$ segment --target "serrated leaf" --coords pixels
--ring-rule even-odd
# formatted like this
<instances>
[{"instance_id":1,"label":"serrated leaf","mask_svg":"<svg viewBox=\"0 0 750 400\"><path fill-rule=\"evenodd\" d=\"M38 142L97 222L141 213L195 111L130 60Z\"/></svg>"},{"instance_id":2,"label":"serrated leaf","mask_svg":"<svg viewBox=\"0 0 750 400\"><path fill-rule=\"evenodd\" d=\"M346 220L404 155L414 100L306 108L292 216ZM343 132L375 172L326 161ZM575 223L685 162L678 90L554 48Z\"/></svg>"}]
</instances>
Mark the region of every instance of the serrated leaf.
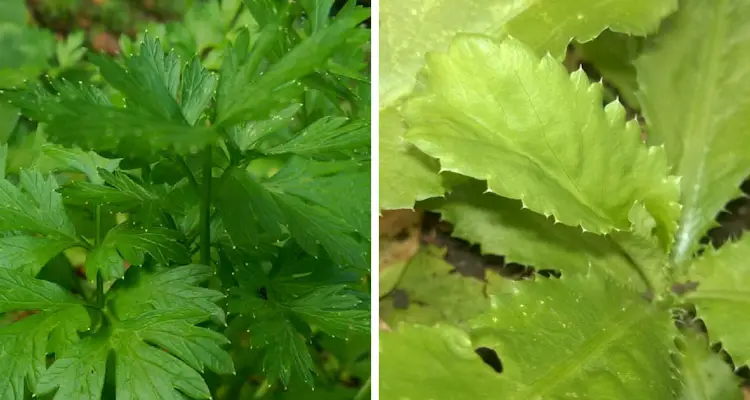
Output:
<instances>
[{"instance_id":1,"label":"serrated leaf","mask_svg":"<svg viewBox=\"0 0 750 400\"><path fill-rule=\"evenodd\" d=\"M313 388L313 376L311 372L315 368L303 336L299 334L287 317L282 311L268 302L256 297L251 297L238 290L232 291L237 297L231 300L229 311L233 313L239 313L239 317L234 319L230 328L247 330L250 349L263 349L265 352L262 363L263 369L266 375L274 378L278 377L285 386L289 384L292 375L296 376Z\"/></svg>"},{"instance_id":2,"label":"serrated leaf","mask_svg":"<svg viewBox=\"0 0 750 400\"><path fill-rule=\"evenodd\" d=\"M67 356L58 357L42 377L36 393L40 395L48 393L57 388L74 398L100 399L106 371L107 357L111 350L115 355L115 375L116 395L118 399L134 399L176 400L185 398L210 399L210 392L200 373L205 366L217 373L233 373L231 357L219 347L227 343L227 339L222 335L204 328L193 326L207 317L204 312L190 309L151 310L133 319L123 321L111 330L82 340ZM86 375L88 385L71 385L82 372ZM154 343L162 348L157 348L147 343Z\"/></svg>"},{"instance_id":3,"label":"serrated leaf","mask_svg":"<svg viewBox=\"0 0 750 400\"><path fill-rule=\"evenodd\" d=\"M338 118L325 117L316 121L295 135L289 141L262 151L267 154L278 154L291 153L306 156L327 155L367 148L370 143L370 124L363 121L354 121L347 124L347 118L342 117Z\"/></svg>"},{"instance_id":4,"label":"serrated leaf","mask_svg":"<svg viewBox=\"0 0 750 400\"><path fill-rule=\"evenodd\" d=\"M281 212L273 198L260 183L256 178L246 172L239 169L234 169L226 173L226 181L219 189L219 194L217 198L217 210L222 219L223 224L235 244L240 246L253 247L259 244L261 230L273 238L281 235L280 223L283 217Z\"/></svg>"},{"instance_id":5,"label":"serrated leaf","mask_svg":"<svg viewBox=\"0 0 750 400\"><path fill-rule=\"evenodd\" d=\"M21 174L20 189L6 180L0 180L0 230L9 230L20 231L66 238L76 241L74 228L65 211L60 194L56 192L58 186L52 175L46 178L36 171L23 170Z\"/></svg>"},{"instance_id":6,"label":"serrated leaf","mask_svg":"<svg viewBox=\"0 0 750 400\"><path fill-rule=\"evenodd\" d=\"M299 197L284 193L275 188L271 180L267 186L246 171L236 169L229 172L228 178L220 190L217 206L225 226L233 242L241 246L257 246L261 232L272 237L278 237L282 234L281 225L287 226L292 238L308 253L315 256L319 254L319 247L323 248L332 260L340 265L350 265L366 269L369 263L366 257L367 251L364 243L353 235L354 229L345 221L331 210L335 208L335 204L318 204L314 202L308 202Z\"/></svg>"},{"instance_id":7,"label":"serrated leaf","mask_svg":"<svg viewBox=\"0 0 750 400\"><path fill-rule=\"evenodd\" d=\"M92 86L77 87L65 81L52 83L59 95L54 95L39 85L23 90L8 92L7 96L13 104L31 118L37 121L47 123L46 131L55 142L70 147L79 147L85 150L106 151L113 152L122 157L149 158L163 150L171 149L183 154L195 153L218 138L217 132L212 127L191 127L183 120L170 120L161 115L149 114L150 110L130 106L126 108L112 105L99 89ZM90 118L94 114L98 118Z\"/></svg>"},{"instance_id":8,"label":"serrated leaf","mask_svg":"<svg viewBox=\"0 0 750 400\"><path fill-rule=\"evenodd\" d=\"M562 65L549 56L540 59L527 47L511 37L499 43L487 37L462 35L455 40L447 54L435 54L428 59L428 88L425 94L408 102L405 113L410 128L405 137L430 156L440 159L441 169L488 181L488 191L510 198L521 200L529 209L544 215L554 215L556 221L600 234L630 228L629 214L635 203L643 204L657 222L656 233L665 249L671 242L679 211L677 181L667 175L666 157L662 148L646 148L640 141L640 130L637 121L624 122L625 110L617 101L601 109L601 84L592 85L581 69L569 76Z\"/></svg>"},{"instance_id":9,"label":"serrated leaf","mask_svg":"<svg viewBox=\"0 0 750 400\"><path fill-rule=\"evenodd\" d=\"M346 285L330 285L317 288L304 295L284 303L285 307L302 318L311 325L316 326L325 332L334 336L342 336L347 337L353 334L359 334L368 333L370 328L370 315L369 308L360 307L361 301L356 297L345 292Z\"/></svg>"},{"instance_id":10,"label":"serrated leaf","mask_svg":"<svg viewBox=\"0 0 750 400\"><path fill-rule=\"evenodd\" d=\"M740 0L723 0L710 2L685 1L661 34L653 39L648 48L635 63L641 90L639 97L648 126L647 135L651 143L664 143L673 174L681 176L682 202L683 208L672 254L673 260L678 264L684 264L691 259L699 246L699 241L711 227L716 216L730 199L740 196L739 184L750 174L750 153L738 149L750 148L750 137L746 133L750 128L750 121L746 118L750 110L750 91L747 86L739 83L750 79L750 72L745 68L750 52L747 19L750 15L750 4Z\"/></svg>"},{"instance_id":11,"label":"serrated leaf","mask_svg":"<svg viewBox=\"0 0 750 400\"><path fill-rule=\"evenodd\" d=\"M458 32L473 33L489 33L495 30L516 15L530 6L531 0L440 0L383 0L380 5L380 46L379 85L381 109L392 106L396 100L411 92L416 82L417 73L424 64L424 55L430 52L445 50L452 39Z\"/></svg>"},{"instance_id":12,"label":"serrated leaf","mask_svg":"<svg viewBox=\"0 0 750 400\"><path fill-rule=\"evenodd\" d=\"M223 324L225 320L224 311L215 303L225 297L221 292L196 286L212 277L214 273L209 266L191 264L170 269L166 269L153 273L142 270L135 270L129 273L113 295L114 309L119 318L126 319L132 318L153 309L169 309L178 308L186 305L205 312L218 322Z\"/></svg>"},{"instance_id":13,"label":"serrated leaf","mask_svg":"<svg viewBox=\"0 0 750 400\"><path fill-rule=\"evenodd\" d=\"M479 244L482 254L503 255L506 263L517 263L543 269L559 270L564 274L586 274L591 267L595 267L617 279L620 283L638 286L643 289L637 269L631 260L643 261L647 264L644 272L652 278L660 272L661 262L666 256L664 252L658 257L644 256L631 258L617 239L635 241L633 235L626 233L618 233L613 236L603 236L581 231L577 228L555 223L553 219L522 208L522 202L505 198L489 193L484 193L486 185L472 182L454 188L448 196L436 206L436 211L440 212L443 219L452 223L454 227L452 235L466 240L473 244ZM636 246L638 250L645 252L648 246Z\"/></svg>"},{"instance_id":14,"label":"serrated leaf","mask_svg":"<svg viewBox=\"0 0 750 400\"><path fill-rule=\"evenodd\" d=\"M444 260L445 252L432 246L421 249L409 262L396 285L397 289L402 291L407 295L409 303L408 309L402 311L397 309L393 310L390 314L381 311L381 318L391 325L395 325L402 321L418 324L431 325L441 323L461 325L484 312L488 309L489 303L484 294L485 285L482 281L455 273L455 267ZM393 302L388 297L381 302ZM396 267L391 266L387 269Z\"/></svg>"},{"instance_id":15,"label":"serrated leaf","mask_svg":"<svg viewBox=\"0 0 750 400\"><path fill-rule=\"evenodd\" d=\"M288 98L287 102L304 89L299 79L312 73L330 58L334 51L346 41L349 32L369 17L369 10L352 7L336 16L331 24L304 39L265 71L262 75L257 75L254 66L228 77L227 82L233 81L234 85L220 83L220 92L217 102L217 124L228 126L245 120L261 118L277 104ZM272 30L281 28L272 23L264 28L260 38L256 41L253 51L261 54L251 56L250 66L257 65L258 61L252 61L253 57L263 57L279 33ZM228 63L226 68L222 67L222 72L231 70ZM265 39L266 34L269 38Z\"/></svg>"},{"instance_id":16,"label":"serrated leaf","mask_svg":"<svg viewBox=\"0 0 750 400\"><path fill-rule=\"evenodd\" d=\"M127 174L120 171L111 172L101 168L96 175L102 178L102 185L91 182L76 181L63 187L61 191L65 202L71 204L82 206L95 205L102 205L112 210L121 211L131 211L137 208L142 209L149 209L161 207L161 199L158 194L144 187ZM105 182L109 186L104 186Z\"/></svg>"},{"instance_id":17,"label":"serrated leaf","mask_svg":"<svg viewBox=\"0 0 750 400\"><path fill-rule=\"evenodd\" d=\"M145 260L145 255L150 254L157 262L166 266L172 263L183 264L189 262L188 251L177 239L177 233L166 229L137 229L128 227L124 225L119 225L109 231L104 239L88 256L86 262L86 277L91 280L96 278L97 272L101 271L103 278L107 280L121 278L125 271L124 264L126 259L131 265L142 265Z\"/></svg>"},{"instance_id":18,"label":"serrated leaf","mask_svg":"<svg viewBox=\"0 0 750 400\"><path fill-rule=\"evenodd\" d=\"M678 9L678 0L617 0L605 2L597 0L578 0L562 2L551 0L536 0L525 10L511 20L503 29L511 35L521 40L532 48L540 55L548 52L554 57L559 59L564 56L566 48L573 38L582 43L593 40L604 30L608 28L616 32L639 36L644 36L656 32L662 19Z\"/></svg>"},{"instance_id":19,"label":"serrated leaf","mask_svg":"<svg viewBox=\"0 0 750 400\"><path fill-rule=\"evenodd\" d=\"M370 218L369 207L365 207L370 203L370 162L365 163L327 162L318 162L295 157L289 160L286 165L269 179L264 182L264 186L273 192L293 195L311 202L322 205L349 225L356 232L363 237L369 237L370 227Z\"/></svg>"},{"instance_id":20,"label":"serrated leaf","mask_svg":"<svg viewBox=\"0 0 750 400\"><path fill-rule=\"evenodd\" d=\"M678 400L740 400L744 398L740 389L739 381L728 364L722 360L718 354L711 352L707 342L693 335L682 338L685 348L681 351L679 363L683 387Z\"/></svg>"},{"instance_id":21,"label":"serrated leaf","mask_svg":"<svg viewBox=\"0 0 750 400\"><path fill-rule=\"evenodd\" d=\"M64 250L77 244L76 242L69 239L64 239L28 236L10 236L0 238L0 268L5 268L18 270L31 276L36 276L48 261Z\"/></svg>"},{"instance_id":22,"label":"serrated leaf","mask_svg":"<svg viewBox=\"0 0 750 400\"><path fill-rule=\"evenodd\" d=\"M37 161L37 165L40 169L45 167L49 170L68 170L80 172L86 175L90 182L99 185L104 184L104 179L100 176L98 171L100 168L112 173L119 165L120 159L110 159L102 157L91 151L84 151L77 148L68 148L48 143L42 144L42 151L45 157Z\"/></svg>"},{"instance_id":23,"label":"serrated leaf","mask_svg":"<svg viewBox=\"0 0 750 400\"><path fill-rule=\"evenodd\" d=\"M211 99L218 82L216 75L210 72L201 66L200 62L196 56L188 65L183 73L181 88L181 108L185 119L189 125L194 126Z\"/></svg>"},{"instance_id":24,"label":"serrated leaf","mask_svg":"<svg viewBox=\"0 0 750 400\"><path fill-rule=\"evenodd\" d=\"M0 313L16 310L39 310L38 314L31 315L10 325L0 328L0 372L6 379L0 387L0 398L4 400L25 400L25 388L35 389L40 377L46 368L46 357L48 351L65 354L78 339L77 331L88 329L90 321L82 301L60 287L50 282L35 279L25 274L0 268Z\"/></svg>"},{"instance_id":25,"label":"serrated leaf","mask_svg":"<svg viewBox=\"0 0 750 400\"><path fill-rule=\"evenodd\" d=\"M390 398L413 399L435 398L512 399L559 399L576 397L618 399L671 399L680 385L673 375L670 357L672 346L669 313L643 300L638 293L592 274L533 281L493 281L488 291L493 309L471 322L470 335L455 329L403 327L397 332L381 334L381 395ZM472 353L476 347L487 347L496 351L502 363L503 373L497 374ZM477 385L477 376L481 377L482 385Z\"/></svg>"},{"instance_id":26,"label":"serrated leaf","mask_svg":"<svg viewBox=\"0 0 750 400\"><path fill-rule=\"evenodd\" d=\"M236 125L228 129L228 133L237 147L242 151L246 151L250 149L254 149L259 142L266 137L287 127L291 124L302 105L301 103L293 103L293 104L277 112L273 117L263 120L250 121Z\"/></svg>"},{"instance_id":27,"label":"serrated leaf","mask_svg":"<svg viewBox=\"0 0 750 400\"><path fill-rule=\"evenodd\" d=\"M747 304L750 300L750 245L750 235L744 235L739 241L726 243L718 251L710 248L690 267L688 280L699 283L696 291L686 294L686 300L694 304L698 315L706 324L711 343L721 343L723 348L731 355L736 366L750 364L750 337L746 333L750 328L750 324L745 312Z\"/></svg>"},{"instance_id":28,"label":"serrated leaf","mask_svg":"<svg viewBox=\"0 0 750 400\"><path fill-rule=\"evenodd\" d=\"M400 209L412 209L416 201L424 200L428 198L442 196L445 191L438 173L440 167L438 162L421 152L402 137L406 130L406 126L397 110L393 108L380 110L379 127L379 160L379 206L381 210Z\"/></svg>"},{"instance_id":29,"label":"serrated leaf","mask_svg":"<svg viewBox=\"0 0 750 400\"><path fill-rule=\"evenodd\" d=\"M169 121L184 122L184 118L177 100L180 81L180 59L173 51L165 55L159 40L147 35L140 45L140 50L138 54L126 57L122 66L111 58L99 55L93 57L92 61L98 66L103 78L120 92L128 99L128 107L144 110L146 114Z\"/></svg>"}]
</instances>

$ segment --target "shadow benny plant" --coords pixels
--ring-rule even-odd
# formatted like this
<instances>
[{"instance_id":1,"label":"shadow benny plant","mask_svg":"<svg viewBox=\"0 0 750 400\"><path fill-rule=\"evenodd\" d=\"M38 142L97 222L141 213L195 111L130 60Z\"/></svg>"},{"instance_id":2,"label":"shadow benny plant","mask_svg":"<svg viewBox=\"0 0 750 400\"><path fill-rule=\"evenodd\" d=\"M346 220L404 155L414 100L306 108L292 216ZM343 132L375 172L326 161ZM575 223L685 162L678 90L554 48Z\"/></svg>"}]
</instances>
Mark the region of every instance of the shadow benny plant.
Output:
<instances>
[{"instance_id":1,"label":"shadow benny plant","mask_svg":"<svg viewBox=\"0 0 750 400\"><path fill-rule=\"evenodd\" d=\"M465 7L456 3L425 4L414 17L396 11L409 5L388 0L382 5L383 43L391 48L385 51L381 113L381 206L386 209L419 207L438 212L454 226L453 235L479 246L483 254L503 255L506 261L560 272L562 277L512 281L489 276L485 299L467 298L448 310L466 309L461 316L419 324L419 309L428 310L429 303L421 303L408 320L381 334L381 397L396 399L742 399L739 380L709 345L723 349L737 368L750 364L750 261L750 235L716 249L700 243L726 203L742 195L738 187L750 174L750 98L748 60L750 3L741 0L664 2L611 1L605 13L585 1L558 6L542 1L510 11L511 1L493 26L505 34L487 37L478 26L500 8L450 18L452 25L441 25L440 16ZM648 36L645 49L633 63L638 85L636 96L645 119L645 143L639 122L628 118L619 100L603 105L603 83L591 81L582 68L570 73L560 61L570 38L589 42L607 27L618 32ZM494 372L474 351L479 348L494 349L503 364ZM419 55L428 50L421 73L413 78L415 59L407 49ZM411 262L427 269L429 255L423 251ZM443 35L413 38L408 35L442 29ZM708 329L696 336L696 315ZM399 29L406 18L413 18L408 32ZM668 16L657 35L658 20Z\"/></svg>"},{"instance_id":2,"label":"shadow benny plant","mask_svg":"<svg viewBox=\"0 0 750 400\"><path fill-rule=\"evenodd\" d=\"M312 387L317 368L308 350L308 339L315 331L346 339L369 332L369 305L364 279L369 272L369 96L343 75L327 71L335 51L362 57L344 65L365 72L363 48L369 44L369 31L360 27L370 11L350 4L331 19L327 8L316 10L315 28L296 26L304 11L297 3L247 1L259 25L255 31L244 29L225 51L219 73L206 70L197 57L184 63L172 52L164 52L159 41L147 35L137 52L119 61L102 56L90 56L114 94L108 97L96 86L59 80L3 91L2 98L39 125L49 141L43 151L60 166L49 175L32 168L0 178L0 314L26 312L17 322L0 324L0 400L23 400L30 394L65 399L118 399L235 398L250 374L265 376L264 387L287 386L293 377ZM69 261L80 253L87 255L77 274ZM257 369L244 357L259 351L261 366Z\"/></svg>"}]
</instances>

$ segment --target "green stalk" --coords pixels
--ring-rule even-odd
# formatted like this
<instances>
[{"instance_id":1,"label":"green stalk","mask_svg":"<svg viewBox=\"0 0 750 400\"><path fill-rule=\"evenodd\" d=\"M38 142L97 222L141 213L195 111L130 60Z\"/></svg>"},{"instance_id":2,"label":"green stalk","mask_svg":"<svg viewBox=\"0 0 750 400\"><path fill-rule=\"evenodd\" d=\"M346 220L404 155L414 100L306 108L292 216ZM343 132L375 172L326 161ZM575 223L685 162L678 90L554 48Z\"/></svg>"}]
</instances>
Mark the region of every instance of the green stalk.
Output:
<instances>
[{"instance_id":1,"label":"green stalk","mask_svg":"<svg viewBox=\"0 0 750 400\"><path fill-rule=\"evenodd\" d=\"M104 308L104 282L103 277L100 270L97 272L96 287L96 303L99 308ZM96 227L95 246L101 246L102 239L101 236L101 206L96 206Z\"/></svg>"},{"instance_id":2,"label":"green stalk","mask_svg":"<svg viewBox=\"0 0 750 400\"><path fill-rule=\"evenodd\" d=\"M210 266L211 256L211 239L210 235L211 207L212 153L212 146L208 146L204 151L203 160L203 172L201 190L200 225L200 260L201 264Z\"/></svg>"}]
</instances>

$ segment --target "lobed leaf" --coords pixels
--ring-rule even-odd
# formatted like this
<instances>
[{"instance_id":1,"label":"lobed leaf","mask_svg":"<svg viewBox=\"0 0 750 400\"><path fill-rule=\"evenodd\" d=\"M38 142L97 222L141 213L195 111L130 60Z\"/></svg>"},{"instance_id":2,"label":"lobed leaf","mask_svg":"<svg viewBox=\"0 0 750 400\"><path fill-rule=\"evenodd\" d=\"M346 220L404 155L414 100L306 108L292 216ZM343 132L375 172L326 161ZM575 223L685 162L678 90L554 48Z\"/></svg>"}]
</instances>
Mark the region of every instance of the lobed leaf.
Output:
<instances>
[{"instance_id":1,"label":"lobed leaf","mask_svg":"<svg viewBox=\"0 0 750 400\"><path fill-rule=\"evenodd\" d=\"M23 170L20 175L20 188L13 185L8 180L0 179L0 231L9 230L26 232L64 238L76 241L74 228L65 211L60 194L56 192L58 186L52 175L46 178L36 171Z\"/></svg>"},{"instance_id":2,"label":"lobed leaf","mask_svg":"<svg viewBox=\"0 0 750 400\"><path fill-rule=\"evenodd\" d=\"M85 338L68 354L58 357L42 377L36 391L38 395L46 394L58 388L58 396L62 393L73 398L101 399L109 352L114 352L116 395L118 399L143 399L167 400L188 398L208 399L212 396L200 373L206 367L221 374L234 372L231 359L220 347L228 342L223 335L193 325L206 318L205 312L188 308L150 311L116 325L109 331ZM77 379L81 376L85 376L84 385ZM161 348L154 347L148 343L158 344Z\"/></svg>"},{"instance_id":3,"label":"lobed leaf","mask_svg":"<svg viewBox=\"0 0 750 400\"><path fill-rule=\"evenodd\" d=\"M363 121L354 121L347 124L347 118L343 117L336 118L330 117L325 117L316 121L284 143L262 151L267 154L279 154L290 153L305 156L327 155L362 149L368 147L370 143L370 124Z\"/></svg>"},{"instance_id":4,"label":"lobed leaf","mask_svg":"<svg viewBox=\"0 0 750 400\"><path fill-rule=\"evenodd\" d=\"M364 334L370 332L370 313L369 308L360 307L362 302L356 297L346 293L346 285L329 285L316 288L304 295L285 303L284 306L310 324L319 328L325 332L334 336L348 336L353 333Z\"/></svg>"},{"instance_id":5,"label":"lobed leaf","mask_svg":"<svg viewBox=\"0 0 750 400\"><path fill-rule=\"evenodd\" d=\"M0 385L0 400L25 400L25 387L35 390L46 367L47 351L53 352L58 355L67 354L78 340L78 332L89 328L90 320L81 300L53 283L36 279L19 272L0 268L0 313L16 310L40 311L8 326L0 327L0 372L5 378L3 385Z\"/></svg>"},{"instance_id":6,"label":"lobed leaf","mask_svg":"<svg viewBox=\"0 0 750 400\"><path fill-rule=\"evenodd\" d=\"M638 95L648 125L647 134L650 142L664 145L673 174L680 176L682 193L680 201L683 207L671 257L679 265L686 265L700 246L699 241L712 226L716 216L730 199L741 196L739 185L750 173L750 153L736 150L750 147L750 137L746 133L750 128L750 87L741 83L750 79L750 71L745 67L750 53L750 28L746 22L750 14L750 4L740 0L705 1L683 1L680 9L664 28L662 33L653 39L635 64L641 91Z\"/></svg>"},{"instance_id":7,"label":"lobed leaf","mask_svg":"<svg viewBox=\"0 0 750 400\"><path fill-rule=\"evenodd\" d=\"M17 270L32 276L36 276L43 267L53 258L64 250L77 245L77 242L67 239L53 238L30 236L11 236L0 238L0 268L4 268Z\"/></svg>"},{"instance_id":8,"label":"lobed leaf","mask_svg":"<svg viewBox=\"0 0 750 400\"><path fill-rule=\"evenodd\" d=\"M137 229L128 227L124 225L119 225L109 231L103 241L88 255L86 263L86 277L91 280L96 278L97 272L101 271L103 278L107 280L121 278L125 272L125 259L132 265L141 265L145 262L145 254L150 254L159 263L166 266L172 263L189 263L188 251L177 239L177 233L170 230L157 228L145 229Z\"/></svg>"},{"instance_id":9,"label":"lobed leaf","mask_svg":"<svg viewBox=\"0 0 750 400\"><path fill-rule=\"evenodd\" d=\"M406 118L411 127L405 137L427 154L440 160L442 169L487 181L489 191L509 198L521 200L525 207L546 216L552 215L559 222L599 234L630 229L629 215L635 204L642 204L657 222L656 233L665 249L671 242L679 211L677 181L667 175L666 157L662 149L642 146L637 121L624 122L625 111L619 103L610 103L603 111L601 107L601 88L599 84L590 85L585 73L580 70L569 77L563 67L549 56L540 60L525 46L511 37L498 44L488 37L467 35L456 38L447 54L434 54L427 61L428 88L425 94L409 101L405 110Z\"/></svg>"},{"instance_id":10,"label":"lobed leaf","mask_svg":"<svg viewBox=\"0 0 750 400\"><path fill-rule=\"evenodd\" d=\"M225 297L221 292L197 286L215 275L209 266L191 264L155 272L149 272L145 270L134 270L128 273L125 279L112 295L113 308L117 316L122 319L129 319L154 309L175 309L187 305L194 309L203 311L219 323L225 324L224 310L215 303Z\"/></svg>"},{"instance_id":11,"label":"lobed leaf","mask_svg":"<svg viewBox=\"0 0 750 400\"><path fill-rule=\"evenodd\" d=\"M699 283L697 289L684 297L695 305L697 316L703 320L708 330L709 337L712 343L721 343L723 348L731 355L736 366L750 364L750 337L745 333L750 327L750 322L746 316L746 307L750 299L750 235L744 235L739 241L726 243L718 250L709 249L692 265L688 276L688 280Z\"/></svg>"}]
</instances>

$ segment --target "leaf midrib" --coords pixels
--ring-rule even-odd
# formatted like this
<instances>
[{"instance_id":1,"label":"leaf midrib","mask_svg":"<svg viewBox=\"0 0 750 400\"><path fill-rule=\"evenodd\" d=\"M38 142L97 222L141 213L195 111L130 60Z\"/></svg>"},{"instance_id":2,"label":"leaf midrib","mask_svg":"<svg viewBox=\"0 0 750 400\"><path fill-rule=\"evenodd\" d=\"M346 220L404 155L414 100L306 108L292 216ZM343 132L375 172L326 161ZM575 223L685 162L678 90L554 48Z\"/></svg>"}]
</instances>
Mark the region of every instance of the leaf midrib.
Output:
<instances>
[{"instance_id":1,"label":"leaf midrib","mask_svg":"<svg viewBox=\"0 0 750 400\"><path fill-rule=\"evenodd\" d=\"M715 133L707 129L710 123L716 104L716 82L720 76L717 70L721 51L720 40L726 36L726 32L723 15L726 15L727 0L716 0L717 6L716 16L709 29L711 39L708 44L702 48L700 65L706 65L706 74L697 81L695 94L689 106L688 117L688 123L683 134L683 147L677 173L684 179L682 200L683 210L680 216L679 227L675 237L675 243L671 253L673 261L679 264L689 256L688 251L692 245L696 228L694 223L687 223L697 218L700 188L707 160L705 156L713 139Z\"/></svg>"},{"instance_id":2,"label":"leaf midrib","mask_svg":"<svg viewBox=\"0 0 750 400\"><path fill-rule=\"evenodd\" d=\"M589 361L596 358L609 348L612 343L631 330L632 326L644 319L651 316L650 310L633 303L627 311L621 314L619 318L610 319L607 324L603 324L600 328L607 328L606 331L600 332L577 348L574 356L558 364L530 385L526 391L519 394L518 399L542 399L546 393L555 389L563 382L568 381L581 370L583 366L588 365Z\"/></svg>"}]
</instances>

